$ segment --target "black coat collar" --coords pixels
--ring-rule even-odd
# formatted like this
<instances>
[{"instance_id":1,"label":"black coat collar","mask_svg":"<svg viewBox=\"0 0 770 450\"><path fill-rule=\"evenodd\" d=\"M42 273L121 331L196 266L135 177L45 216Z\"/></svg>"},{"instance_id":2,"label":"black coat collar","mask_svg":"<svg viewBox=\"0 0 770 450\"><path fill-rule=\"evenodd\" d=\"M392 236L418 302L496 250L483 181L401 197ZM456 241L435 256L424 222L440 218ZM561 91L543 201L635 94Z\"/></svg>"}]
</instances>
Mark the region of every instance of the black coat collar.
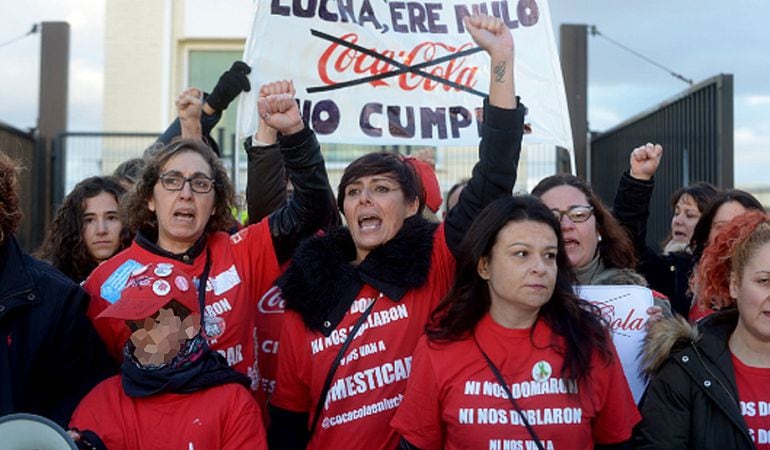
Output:
<instances>
[{"instance_id":1,"label":"black coat collar","mask_svg":"<svg viewBox=\"0 0 770 450\"><path fill-rule=\"evenodd\" d=\"M732 354L729 348L729 339L737 324L739 316L736 307L711 314L699 322L698 327L701 332L699 338L692 346L693 351L698 359L703 358L702 364L689 364L685 362L679 363L684 369L695 381L704 394L712 400L733 423L747 439L750 439L738 406L738 395L734 369L732 361ZM715 387L709 389L710 384Z\"/></svg>"},{"instance_id":2,"label":"black coat collar","mask_svg":"<svg viewBox=\"0 0 770 450\"><path fill-rule=\"evenodd\" d=\"M201 255L206 247L208 235L205 231L194 244L189 249L182 253L178 254L169 252L161 248L156 244L157 240L157 230L150 228L139 229L134 240L139 246L152 253L187 264L192 265L197 257Z\"/></svg>"},{"instance_id":3,"label":"black coat collar","mask_svg":"<svg viewBox=\"0 0 770 450\"><path fill-rule=\"evenodd\" d=\"M400 301L408 290L422 286L427 281L433 245L433 235L437 226L418 215L407 219L400 230L394 238L370 252L361 264L354 266L351 262L355 260L356 249L348 228L341 227L324 235L311 238L302 243L294 254L291 265L277 281L286 302L286 308L300 313L306 326L327 336L337 327L364 284L369 284L394 301Z\"/></svg>"}]
</instances>

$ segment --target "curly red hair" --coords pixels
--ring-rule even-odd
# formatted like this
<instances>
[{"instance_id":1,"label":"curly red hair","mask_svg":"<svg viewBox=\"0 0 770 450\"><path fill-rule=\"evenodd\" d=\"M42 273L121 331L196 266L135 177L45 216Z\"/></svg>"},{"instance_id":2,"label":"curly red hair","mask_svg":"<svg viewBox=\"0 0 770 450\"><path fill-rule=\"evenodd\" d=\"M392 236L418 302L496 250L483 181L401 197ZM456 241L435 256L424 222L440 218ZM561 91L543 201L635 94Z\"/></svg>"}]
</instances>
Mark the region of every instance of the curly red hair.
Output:
<instances>
[{"instance_id":1,"label":"curly red hair","mask_svg":"<svg viewBox=\"0 0 770 450\"><path fill-rule=\"evenodd\" d=\"M735 301L730 295L730 279L732 272L740 275L753 251L760 245L770 241L770 218L765 213L758 211L749 211L733 219L717 236L712 244L706 247L698 266L696 277L696 305L703 309L710 309L714 307L721 309L733 306Z\"/></svg>"}]
</instances>

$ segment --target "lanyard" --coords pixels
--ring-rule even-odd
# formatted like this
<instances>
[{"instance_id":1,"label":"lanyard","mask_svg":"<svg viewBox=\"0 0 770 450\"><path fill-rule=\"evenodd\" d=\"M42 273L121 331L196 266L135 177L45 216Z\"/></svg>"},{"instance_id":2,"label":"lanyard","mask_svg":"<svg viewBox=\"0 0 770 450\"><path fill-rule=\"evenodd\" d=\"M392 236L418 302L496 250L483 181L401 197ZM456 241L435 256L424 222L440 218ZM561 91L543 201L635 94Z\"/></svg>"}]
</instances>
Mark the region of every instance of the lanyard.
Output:
<instances>
[{"instance_id":1,"label":"lanyard","mask_svg":"<svg viewBox=\"0 0 770 450\"><path fill-rule=\"evenodd\" d=\"M202 274L198 284L198 299L201 317L201 325L204 330L205 335L205 295L211 264L210 251L207 245L206 252L206 260Z\"/></svg>"},{"instance_id":2,"label":"lanyard","mask_svg":"<svg viewBox=\"0 0 770 450\"><path fill-rule=\"evenodd\" d=\"M497 379L498 382L504 390L520 417L527 430L537 446L539 450L544 450L544 448L536 433L527 420L526 417L518 405L502 375L498 369L481 347L474 334L474 340L477 347L485 359L489 367Z\"/></svg>"},{"instance_id":3,"label":"lanyard","mask_svg":"<svg viewBox=\"0 0 770 450\"><path fill-rule=\"evenodd\" d=\"M315 429L319 420L330 388L333 380L334 375L346 351L349 347L361 326L372 310L376 300L382 297L382 292L379 297L375 298L368 307L361 315L355 324L335 358L327 374L316 408L311 426L309 430L311 437Z\"/></svg>"}]
</instances>

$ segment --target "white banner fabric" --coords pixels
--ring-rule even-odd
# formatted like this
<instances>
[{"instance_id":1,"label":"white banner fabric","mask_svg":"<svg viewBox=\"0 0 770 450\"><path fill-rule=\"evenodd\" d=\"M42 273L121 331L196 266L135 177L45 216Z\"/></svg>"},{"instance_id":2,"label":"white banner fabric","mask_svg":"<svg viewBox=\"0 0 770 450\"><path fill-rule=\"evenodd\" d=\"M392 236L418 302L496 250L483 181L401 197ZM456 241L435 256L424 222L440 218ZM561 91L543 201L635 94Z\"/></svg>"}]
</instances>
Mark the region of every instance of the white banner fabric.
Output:
<instances>
[{"instance_id":1,"label":"white banner fabric","mask_svg":"<svg viewBox=\"0 0 770 450\"><path fill-rule=\"evenodd\" d=\"M488 91L490 64L486 53L477 49L462 22L462 17L479 10L502 18L514 34L516 91L529 110L525 121L531 128L524 141L560 146L572 151L571 130L559 59L554 39L547 0L513 0L484 2L455 0L427 1L335 0L262 0L254 2L253 21L244 52L244 59L251 67L252 92L242 94L238 109L238 131L242 138L255 132L258 123L255 105L260 84L289 78L294 81L301 110L321 142L376 145L476 146L479 139L477 114Z\"/></svg>"}]
</instances>

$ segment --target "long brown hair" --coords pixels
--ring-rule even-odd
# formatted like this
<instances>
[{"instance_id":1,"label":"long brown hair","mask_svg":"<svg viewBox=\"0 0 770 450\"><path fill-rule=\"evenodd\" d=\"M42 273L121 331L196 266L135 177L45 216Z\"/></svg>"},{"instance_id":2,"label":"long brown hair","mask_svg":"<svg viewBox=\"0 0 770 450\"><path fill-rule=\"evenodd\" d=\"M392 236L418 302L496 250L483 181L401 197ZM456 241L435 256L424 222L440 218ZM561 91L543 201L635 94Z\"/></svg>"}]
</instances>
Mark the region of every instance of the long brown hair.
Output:
<instances>
[{"instance_id":1,"label":"long brown hair","mask_svg":"<svg viewBox=\"0 0 770 450\"><path fill-rule=\"evenodd\" d=\"M97 177L87 178L78 183L66 197L57 211L46 237L41 246L35 254L36 257L46 260L74 281L78 283L84 280L98 264L89 253L86 243L83 238L84 225L83 220L83 215L87 200L106 192L112 195L119 205L122 194L126 192L117 179L112 177ZM124 225L120 234L120 244L116 252L125 248L130 244L131 235Z\"/></svg>"},{"instance_id":2,"label":"long brown hair","mask_svg":"<svg viewBox=\"0 0 770 450\"><path fill-rule=\"evenodd\" d=\"M557 236L558 244L556 260L557 270L554 292L546 304L541 307L537 320L543 320L556 334L565 340L565 348L557 349L564 357L562 374L580 381L590 373L592 355L597 352L608 362L612 356L609 341L609 336L600 316L592 305L576 296L572 287L575 277L566 254L560 224L553 214L538 198L528 195L500 198L486 207L473 222L462 241L458 255L455 282L447 295L432 314L430 324L425 328L428 340L439 342L455 341L467 337L489 310L491 303L489 283L478 274L477 265L481 258L490 256L500 230L512 222L534 221L549 226Z\"/></svg>"},{"instance_id":3,"label":"long brown hair","mask_svg":"<svg viewBox=\"0 0 770 450\"><path fill-rule=\"evenodd\" d=\"M594 192L585 180L570 174L559 174L543 178L532 191L532 195L540 197L553 188L566 185L577 189L583 193L588 201L589 205L593 207L597 230L603 238L598 244L599 254L605 266L609 268L630 269L636 269L637 262L634 245L626 230L622 227L602 201Z\"/></svg>"}]
</instances>

